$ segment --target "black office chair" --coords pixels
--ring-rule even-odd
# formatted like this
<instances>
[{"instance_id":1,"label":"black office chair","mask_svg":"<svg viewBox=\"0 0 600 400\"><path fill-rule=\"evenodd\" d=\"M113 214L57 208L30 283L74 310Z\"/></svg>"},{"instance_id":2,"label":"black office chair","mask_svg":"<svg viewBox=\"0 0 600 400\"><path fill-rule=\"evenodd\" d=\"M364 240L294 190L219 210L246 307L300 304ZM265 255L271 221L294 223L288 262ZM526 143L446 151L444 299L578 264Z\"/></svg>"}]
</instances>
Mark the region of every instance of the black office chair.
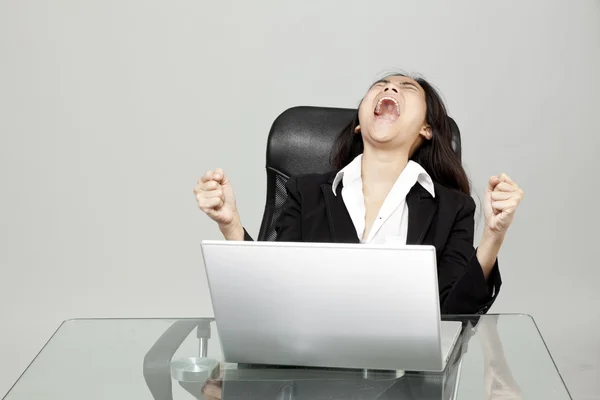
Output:
<instances>
[{"instance_id":1,"label":"black office chair","mask_svg":"<svg viewBox=\"0 0 600 400\"><path fill-rule=\"evenodd\" d=\"M266 163L267 177L267 191L266 202L258 240L263 241L275 241L277 236L274 225L278 218L287 196L285 185L290 176L312 173L325 173L333 170L331 163L331 153L336 137L344 127L350 123L356 113L356 109L351 109L316 107L301 106L291 108L283 112L273 123L268 137ZM461 156L461 146L460 131L454 120L450 118L453 134L453 147L460 159Z\"/></svg>"}]
</instances>

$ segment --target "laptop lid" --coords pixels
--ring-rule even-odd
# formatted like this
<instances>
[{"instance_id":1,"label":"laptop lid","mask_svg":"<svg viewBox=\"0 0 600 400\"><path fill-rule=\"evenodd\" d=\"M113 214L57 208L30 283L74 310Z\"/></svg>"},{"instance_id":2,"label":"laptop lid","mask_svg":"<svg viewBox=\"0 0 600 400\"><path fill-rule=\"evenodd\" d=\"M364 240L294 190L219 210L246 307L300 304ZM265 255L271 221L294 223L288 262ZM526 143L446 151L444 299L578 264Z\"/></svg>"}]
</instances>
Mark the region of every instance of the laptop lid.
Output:
<instances>
[{"instance_id":1,"label":"laptop lid","mask_svg":"<svg viewBox=\"0 0 600 400\"><path fill-rule=\"evenodd\" d=\"M326 367L431 371L443 371L448 354L442 355L440 317L435 248L431 246L404 246L263 242L202 241L202 248L214 311L225 360L229 362Z\"/></svg>"}]
</instances>

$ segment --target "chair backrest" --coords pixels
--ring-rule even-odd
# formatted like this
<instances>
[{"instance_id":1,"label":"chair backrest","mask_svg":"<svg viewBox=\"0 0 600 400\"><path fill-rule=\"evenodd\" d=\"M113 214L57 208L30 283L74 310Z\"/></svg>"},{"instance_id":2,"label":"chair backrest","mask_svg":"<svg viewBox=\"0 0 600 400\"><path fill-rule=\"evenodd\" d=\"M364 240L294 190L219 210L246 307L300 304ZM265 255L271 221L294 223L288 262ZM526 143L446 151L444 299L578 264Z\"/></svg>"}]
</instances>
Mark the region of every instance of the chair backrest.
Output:
<instances>
[{"instance_id":1,"label":"chair backrest","mask_svg":"<svg viewBox=\"0 0 600 400\"><path fill-rule=\"evenodd\" d=\"M267 191L266 202L258 240L265 241L276 241L276 235L274 224L279 216L287 196L285 185L290 176L294 176L312 173L325 173L333 170L331 163L331 154L335 140L341 131L352 119L356 113L356 109L300 106L291 108L279 115L273 123L268 137L266 161L267 181ZM458 127L454 121L450 118L453 132L453 148L460 158L461 152L460 133Z\"/></svg>"}]
</instances>

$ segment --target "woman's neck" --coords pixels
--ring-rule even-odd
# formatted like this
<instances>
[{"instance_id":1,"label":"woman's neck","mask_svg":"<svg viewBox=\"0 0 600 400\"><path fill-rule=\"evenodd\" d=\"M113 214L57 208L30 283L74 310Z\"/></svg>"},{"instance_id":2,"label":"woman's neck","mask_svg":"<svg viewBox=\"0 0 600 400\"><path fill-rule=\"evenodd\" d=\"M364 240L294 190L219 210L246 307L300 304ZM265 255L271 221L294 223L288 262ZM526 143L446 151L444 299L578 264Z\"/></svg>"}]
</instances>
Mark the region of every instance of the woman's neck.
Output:
<instances>
[{"instance_id":1,"label":"woman's neck","mask_svg":"<svg viewBox=\"0 0 600 400\"><path fill-rule=\"evenodd\" d=\"M382 151L365 148L362 158L361 173L363 186L387 187L391 188L406 166L408 162L408 153L397 151Z\"/></svg>"}]
</instances>

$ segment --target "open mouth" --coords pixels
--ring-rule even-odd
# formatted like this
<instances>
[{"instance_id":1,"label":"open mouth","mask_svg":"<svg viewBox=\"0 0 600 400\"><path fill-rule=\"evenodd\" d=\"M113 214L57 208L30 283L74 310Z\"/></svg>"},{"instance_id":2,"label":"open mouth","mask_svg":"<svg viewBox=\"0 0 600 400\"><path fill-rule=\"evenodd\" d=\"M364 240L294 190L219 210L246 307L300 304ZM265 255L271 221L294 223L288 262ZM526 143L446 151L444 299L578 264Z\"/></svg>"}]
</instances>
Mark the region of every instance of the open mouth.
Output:
<instances>
[{"instance_id":1,"label":"open mouth","mask_svg":"<svg viewBox=\"0 0 600 400\"><path fill-rule=\"evenodd\" d=\"M400 109L398 101L392 97L387 96L381 98L377 103L375 108L374 113L377 119L381 119L389 121L393 121L397 120L400 115Z\"/></svg>"}]
</instances>

